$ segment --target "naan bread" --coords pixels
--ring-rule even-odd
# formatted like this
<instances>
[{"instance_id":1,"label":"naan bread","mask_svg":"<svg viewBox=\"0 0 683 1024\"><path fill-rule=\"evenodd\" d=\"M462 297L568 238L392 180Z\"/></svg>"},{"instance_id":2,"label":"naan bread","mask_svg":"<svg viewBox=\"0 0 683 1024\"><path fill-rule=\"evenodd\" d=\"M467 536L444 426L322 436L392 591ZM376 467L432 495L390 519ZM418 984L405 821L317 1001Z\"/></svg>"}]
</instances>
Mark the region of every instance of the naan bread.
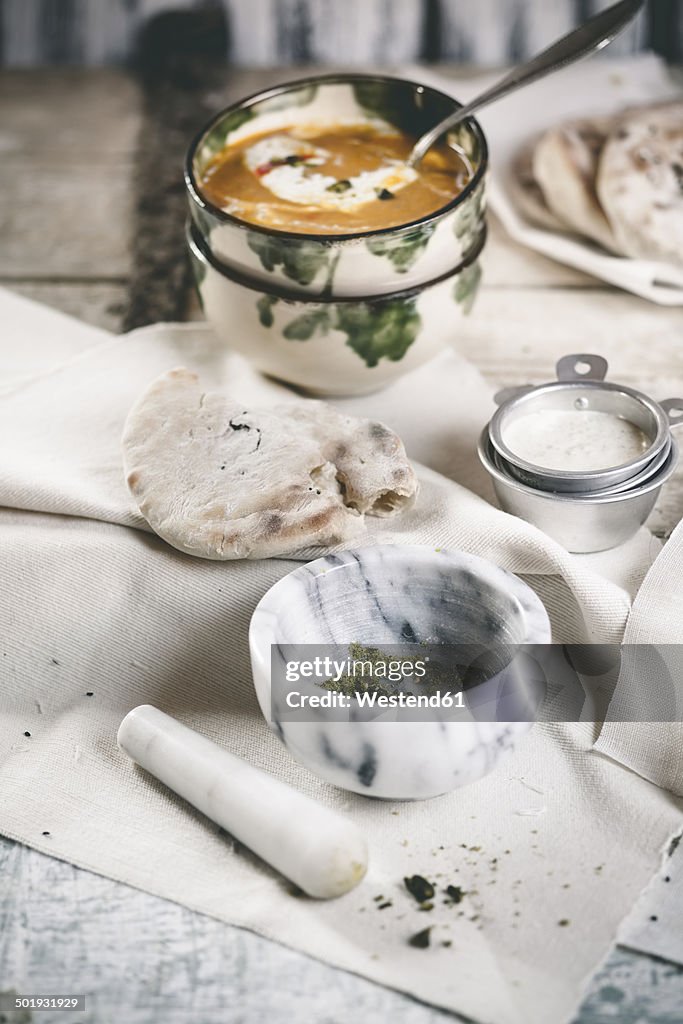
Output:
<instances>
[{"instance_id":1,"label":"naan bread","mask_svg":"<svg viewBox=\"0 0 683 1024\"><path fill-rule=\"evenodd\" d=\"M196 374L177 368L155 381L130 412L124 429L123 450L127 483L142 514L154 531L171 545L191 555L220 560L293 554L309 547L327 547L351 539L361 531L364 514L389 516L412 504L419 486L400 439L383 424L341 415L322 401L250 411L230 396L204 391Z\"/></svg>"},{"instance_id":2,"label":"naan bread","mask_svg":"<svg viewBox=\"0 0 683 1024\"><path fill-rule=\"evenodd\" d=\"M533 159L536 146L536 141L522 148L513 162L510 183L513 193L515 203L527 220L531 223L546 230L563 232L567 230L567 226L553 213L548 206L541 188L534 176L533 169Z\"/></svg>"},{"instance_id":3,"label":"naan bread","mask_svg":"<svg viewBox=\"0 0 683 1024\"><path fill-rule=\"evenodd\" d=\"M598 199L597 190L597 179L599 163L609 130L609 121L601 119L571 121L544 134L535 148L533 160L533 174L541 189L548 207L569 229L595 241L613 253L619 251L613 232Z\"/></svg>"},{"instance_id":4,"label":"naan bread","mask_svg":"<svg viewBox=\"0 0 683 1024\"><path fill-rule=\"evenodd\" d=\"M683 101L628 112L620 120L605 146L601 158L597 184L599 198L621 251L632 258L648 258L683 266Z\"/></svg>"}]
</instances>

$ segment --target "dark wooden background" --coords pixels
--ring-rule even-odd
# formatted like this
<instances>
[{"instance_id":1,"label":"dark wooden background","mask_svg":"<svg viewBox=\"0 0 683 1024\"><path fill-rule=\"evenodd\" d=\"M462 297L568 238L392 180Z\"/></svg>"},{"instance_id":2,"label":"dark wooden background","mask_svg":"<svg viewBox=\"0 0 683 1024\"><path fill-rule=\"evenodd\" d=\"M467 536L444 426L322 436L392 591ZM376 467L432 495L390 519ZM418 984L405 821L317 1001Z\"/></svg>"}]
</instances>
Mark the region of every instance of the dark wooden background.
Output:
<instances>
[{"instance_id":1,"label":"dark wooden background","mask_svg":"<svg viewBox=\"0 0 683 1024\"><path fill-rule=\"evenodd\" d=\"M413 60L453 60L490 66L508 63L533 52L593 12L610 4L613 0L209 0L5 0L0 0L0 63L10 67L62 64L90 66L127 63L132 57L139 31L151 17L173 7L219 7L225 19L225 57L233 64L253 67L302 63L397 64ZM683 0L653 0L634 26L608 52L612 54L630 53L651 48L674 61L683 58Z\"/></svg>"}]
</instances>

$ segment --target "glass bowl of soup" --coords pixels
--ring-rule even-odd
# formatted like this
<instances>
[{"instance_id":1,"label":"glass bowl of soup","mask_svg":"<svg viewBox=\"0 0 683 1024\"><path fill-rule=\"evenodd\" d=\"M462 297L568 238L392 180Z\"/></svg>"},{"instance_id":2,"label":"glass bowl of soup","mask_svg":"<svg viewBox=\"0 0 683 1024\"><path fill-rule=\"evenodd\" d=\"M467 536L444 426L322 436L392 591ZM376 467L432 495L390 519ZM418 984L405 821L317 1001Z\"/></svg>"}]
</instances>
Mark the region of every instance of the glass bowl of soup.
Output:
<instances>
[{"instance_id":1,"label":"glass bowl of soup","mask_svg":"<svg viewBox=\"0 0 683 1024\"><path fill-rule=\"evenodd\" d=\"M188 150L185 179L192 221L213 257L227 268L295 294L351 297L389 293L431 282L466 262L484 238L488 152L485 136L475 119L467 120L430 151L416 170L405 162L418 135L460 107L455 99L419 83L383 76L346 74L309 78L261 92L218 113L199 133Z\"/></svg>"}]
</instances>

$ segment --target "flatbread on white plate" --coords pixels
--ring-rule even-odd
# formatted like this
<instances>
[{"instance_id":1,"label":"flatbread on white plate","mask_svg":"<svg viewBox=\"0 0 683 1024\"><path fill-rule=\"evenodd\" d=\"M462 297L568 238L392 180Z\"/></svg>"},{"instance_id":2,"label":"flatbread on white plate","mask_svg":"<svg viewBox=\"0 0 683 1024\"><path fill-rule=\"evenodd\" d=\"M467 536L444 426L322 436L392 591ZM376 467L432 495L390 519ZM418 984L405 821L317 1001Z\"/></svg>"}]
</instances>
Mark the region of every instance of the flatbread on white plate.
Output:
<instances>
[{"instance_id":1,"label":"flatbread on white plate","mask_svg":"<svg viewBox=\"0 0 683 1024\"><path fill-rule=\"evenodd\" d=\"M382 424L343 415L321 401L250 411L229 395L204 391L196 374L177 368L156 379L129 413L122 438L126 480L142 514L154 531L174 547L189 554L219 560L287 555L313 547L326 548L351 539L361 531L364 515L392 516L413 503L419 485L399 437Z\"/></svg>"},{"instance_id":2,"label":"flatbread on white plate","mask_svg":"<svg viewBox=\"0 0 683 1024\"><path fill-rule=\"evenodd\" d=\"M541 189L547 205L554 215L571 230L596 242L609 251L619 254L621 251L597 195L597 176L602 153L610 128L609 120L596 118L571 121L544 133L534 149L533 160L533 176Z\"/></svg>"},{"instance_id":3,"label":"flatbread on white plate","mask_svg":"<svg viewBox=\"0 0 683 1024\"><path fill-rule=\"evenodd\" d=\"M512 173L509 183L516 204L528 221L538 227L551 231L566 232L569 228L549 208L542 190L533 174L533 163L534 153L538 139L526 145L520 150L512 164Z\"/></svg>"},{"instance_id":4,"label":"flatbread on white plate","mask_svg":"<svg viewBox=\"0 0 683 1024\"><path fill-rule=\"evenodd\" d=\"M602 152L597 184L599 198L621 251L631 258L652 259L683 266L683 101L629 111L620 118Z\"/></svg>"}]
</instances>

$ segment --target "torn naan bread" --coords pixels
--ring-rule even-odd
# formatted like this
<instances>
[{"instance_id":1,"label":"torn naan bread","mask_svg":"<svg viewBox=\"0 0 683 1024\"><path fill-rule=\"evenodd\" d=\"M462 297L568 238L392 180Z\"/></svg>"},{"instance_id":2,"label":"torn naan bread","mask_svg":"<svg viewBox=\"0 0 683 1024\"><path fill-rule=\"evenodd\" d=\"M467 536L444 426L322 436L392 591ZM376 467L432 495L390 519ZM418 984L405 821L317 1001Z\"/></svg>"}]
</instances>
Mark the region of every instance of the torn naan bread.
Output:
<instances>
[{"instance_id":1,"label":"torn naan bread","mask_svg":"<svg viewBox=\"0 0 683 1024\"><path fill-rule=\"evenodd\" d=\"M598 198L597 189L598 167L609 130L609 122L605 119L583 119L569 122L544 134L535 147L533 158L533 176L540 187L549 209L569 229L596 242L609 251L620 254L620 249Z\"/></svg>"},{"instance_id":2,"label":"torn naan bread","mask_svg":"<svg viewBox=\"0 0 683 1024\"><path fill-rule=\"evenodd\" d=\"M631 258L651 259L683 266L683 101L627 111L620 119L602 151L597 182L598 195L620 250Z\"/></svg>"},{"instance_id":3,"label":"torn naan bread","mask_svg":"<svg viewBox=\"0 0 683 1024\"><path fill-rule=\"evenodd\" d=\"M326 548L351 539L361 531L364 515L390 516L411 505L419 487L400 438L382 424L343 415L321 401L250 411L235 399L220 393L205 392L196 374L177 368L156 380L129 413L124 430L123 451L127 483L144 518L158 535L181 551L204 558L224 560L288 555L310 548Z\"/></svg>"},{"instance_id":4,"label":"torn naan bread","mask_svg":"<svg viewBox=\"0 0 683 1024\"><path fill-rule=\"evenodd\" d=\"M568 230L567 226L549 208L542 190L534 176L533 169L534 152L537 144L537 140L522 147L513 162L510 183L516 205L528 221L535 226L551 231L564 232Z\"/></svg>"}]
</instances>

